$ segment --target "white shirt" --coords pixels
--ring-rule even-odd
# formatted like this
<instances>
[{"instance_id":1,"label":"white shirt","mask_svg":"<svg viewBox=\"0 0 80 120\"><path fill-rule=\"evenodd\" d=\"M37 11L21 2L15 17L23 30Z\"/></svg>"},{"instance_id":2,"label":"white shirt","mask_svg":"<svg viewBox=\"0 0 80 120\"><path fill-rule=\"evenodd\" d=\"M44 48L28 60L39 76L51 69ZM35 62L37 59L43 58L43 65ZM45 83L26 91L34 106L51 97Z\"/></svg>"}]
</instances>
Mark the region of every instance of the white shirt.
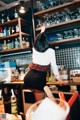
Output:
<instances>
[{"instance_id":1,"label":"white shirt","mask_svg":"<svg viewBox=\"0 0 80 120\"><path fill-rule=\"evenodd\" d=\"M42 52L42 53L35 50L35 48L33 48L33 63L41 65L47 65L51 64L52 69L55 76L59 81L60 78L57 65L56 63L55 50L51 48L50 48L44 52Z\"/></svg>"}]
</instances>

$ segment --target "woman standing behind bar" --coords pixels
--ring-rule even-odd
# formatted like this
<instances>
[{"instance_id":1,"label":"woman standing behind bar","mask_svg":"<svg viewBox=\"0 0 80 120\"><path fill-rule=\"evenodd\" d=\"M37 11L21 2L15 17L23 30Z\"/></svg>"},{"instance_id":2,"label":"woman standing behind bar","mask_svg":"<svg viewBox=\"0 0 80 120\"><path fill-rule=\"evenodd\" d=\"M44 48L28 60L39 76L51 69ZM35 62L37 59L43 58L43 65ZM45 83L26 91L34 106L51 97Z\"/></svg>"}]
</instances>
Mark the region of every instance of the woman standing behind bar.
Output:
<instances>
[{"instance_id":1,"label":"woman standing behind bar","mask_svg":"<svg viewBox=\"0 0 80 120\"><path fill-rule=\"evenodd\" d=\"M44 33L45 29L44 25L41 29L41 31L37 36L35 39L33 49L33 59L31 64L29 65L30 71L25 75L24 80L24 84L25 88L30 89L32 89L34 93L36 101L40 100L44 98L44 89L43 91L45 84L46 86L46 79L47 71L49 70L50 66L51 65L53 72L56 78L56 79L60 81L60 84L66 84L65 82L61 80L59 74L58 69L56 63L55 53L54 49L50 48L49 49L49 44L47 38Z\"/></svg>"}]
</instances>

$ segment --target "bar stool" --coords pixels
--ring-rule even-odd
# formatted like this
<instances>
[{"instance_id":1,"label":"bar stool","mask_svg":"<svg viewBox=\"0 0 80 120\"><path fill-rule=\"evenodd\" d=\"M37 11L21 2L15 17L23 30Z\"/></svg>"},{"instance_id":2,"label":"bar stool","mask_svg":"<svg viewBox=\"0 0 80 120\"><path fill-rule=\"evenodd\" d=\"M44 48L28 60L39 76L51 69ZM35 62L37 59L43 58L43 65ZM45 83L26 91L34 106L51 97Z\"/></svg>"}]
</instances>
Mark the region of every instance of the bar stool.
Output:
<instances>
[{"instance_id":1,"label":"bar stool","mask_svg":"<svg viewBox=\"0 0 80 120\"><path fill-rule=\"evenodd\" d=\"M23 105L24 113L25 114L30 106L35 102L35 99L33 91L29 89L23 89L22 92Z\"/></svg>"}]
</instances>

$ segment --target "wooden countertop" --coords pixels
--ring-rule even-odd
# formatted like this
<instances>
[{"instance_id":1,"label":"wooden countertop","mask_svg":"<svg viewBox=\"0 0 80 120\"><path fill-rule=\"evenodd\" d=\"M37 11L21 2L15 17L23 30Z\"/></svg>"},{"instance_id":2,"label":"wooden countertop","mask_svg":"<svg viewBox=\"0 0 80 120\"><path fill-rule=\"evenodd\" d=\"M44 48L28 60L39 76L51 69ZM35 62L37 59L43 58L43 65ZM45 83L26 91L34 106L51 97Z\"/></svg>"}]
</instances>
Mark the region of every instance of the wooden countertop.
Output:
<instances>
[{"instance_id":1,"label":"wooden countertop","mask_svg":"<svg viewBox=\"0 0 80 120\"><path fill-rule=\"evenodd\" d=\"M13 82L7 83L3 83L6 84L24 84L24 81L22 80L17 80L19 79L15 80L11 81ZM59 85L59 81L55 81L53 82L46 82L46 85ZM80 82L74 82L67 80L70 81L66 84L69 85L80 85Z\"/></svg>"},{"instance_id":2,"label":"wooden countertop","mask_svg":"<svg viewBox=\"0 0 80 120\"><path fill-rule=\"evenodd\" d=\"M59 81L56 81L52 82L48 82L45 84L50 85L59 85ZM69 85L80 85L80 82L74 82L70 81L66 84Z\"/></svg>"}]
</instances>

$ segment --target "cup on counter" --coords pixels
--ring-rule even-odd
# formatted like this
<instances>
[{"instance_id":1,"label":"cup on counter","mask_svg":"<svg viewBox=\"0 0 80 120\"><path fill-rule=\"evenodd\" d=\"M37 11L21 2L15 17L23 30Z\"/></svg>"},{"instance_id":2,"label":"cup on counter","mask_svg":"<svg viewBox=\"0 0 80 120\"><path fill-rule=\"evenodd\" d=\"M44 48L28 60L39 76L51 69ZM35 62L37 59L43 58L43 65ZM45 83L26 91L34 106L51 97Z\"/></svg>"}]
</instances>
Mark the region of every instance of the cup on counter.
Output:
<instances>
[{"instance_id":1,"label":"cup on counter","mask_svg":"<svg viewBox=\"0 0 80 120\"><path fill-rule=\"evenodd\" d=\"M26 114L26 120L66 120L66 118L68 114L70 109L68 103L64 101L59 99L55 99L56 102L53 101L53 100L46 97L44 100L40 101L37 102L32 105L28 110Z\"/></svg>"}]
</instances>

